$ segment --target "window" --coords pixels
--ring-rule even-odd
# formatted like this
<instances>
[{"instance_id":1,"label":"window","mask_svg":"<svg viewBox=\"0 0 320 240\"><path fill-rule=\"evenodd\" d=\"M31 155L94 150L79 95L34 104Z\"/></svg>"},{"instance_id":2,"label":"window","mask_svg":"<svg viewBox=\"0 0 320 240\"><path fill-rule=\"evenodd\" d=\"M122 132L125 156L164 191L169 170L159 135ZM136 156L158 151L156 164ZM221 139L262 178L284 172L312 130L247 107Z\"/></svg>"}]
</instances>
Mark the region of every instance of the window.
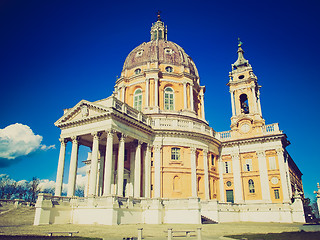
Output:
<instances>
[{"instance_id":1,"label":"window","mask_svg":"<svg viewBox=\"0 0 320 240\"><path fill-rule=\"evenodd\" d=\"M251 178L248 182L249 186L249 193L255 193L254 182Z\"/></svg>"},{"instance_id":2,"label":"window","mask_svg":"<svg viewBox=\"0 0 320 240\"><path fill-rule=\"evenodd\" d=\"M226 161L228 162L224 162L225 167L224 170L225 170L224 173L230 173L231 171L230 166L230 162Z\"/></svg>"},{"instance_id":3,"label":"window","mask_svg":"<svg viewBox=\"0 0 320 240\"><path fill-rule=\"evenodd\" d=\"M215 164L215 158L214 154L211 154L211 163L213 167Z\"/></svg>"},{"instance_id":4,"label":"window","mask_svg":"<svg viewBox=\"0 0 320 240\"><path fill-rule=\"evenodd\" d=\"M231 187L232 183L231 181L227 181L226 184L228 187Z\"/></svg>"},{"instance_id":5,"label":"window","mask_svg":"<svg viewBox=\"0 0 320 240\"><path fill-rule=\"evenodd\" d=\"M269 157L269 169L272 170L276 169L276 161L275 157Z\"/></svg>"},{"instance_id":6,"label":"window","mask_svg":"<svg viewBox=\"0 0 320 240\"><path fill-rule=\"evenodd\" d=\"M168 66L165 68L166 72L173 72L173 68L169 66Z\"/></svg>"},{"instance_id":7,"label":"window","mask_svg":"<svg viewBox=\"0 0 320 240\"><path fill-rule=\"evenodd\" d=\"M141 69L139 68L137 69L135 69L134 73L136 74L140 74L141 73Z\"/></svg>"},{"instance_id":8,"label":"window","mask_svg":"<svg viewBox=\"0 0 320 240\"><path fill-rule=\"evenodd\" d=\"M279 190L280 189L275 189L274 191L275 199L280 199Z\"/></svg>"},{"instance_id":9,"label":"window","mask_svg":"<svg viewBox=\"0 0 320 240\"><path fill-rule=\"evenodd\" d=\"M180 148L172 148L171 151L171 160L180 160Z\"/></svg>"},{"instance_id":10,"label":"window","mask_svg":"<svg viewBox=\"0 0 320 240\"><path fill-rule=\"evenodd\" d=\"M174 110L174 92L172 88L171 87L167 87L166 89L165 87L164 94L164 109L167 110Z\"/></svg>"},{"instance_id":11,"label":"window","mask_svg":"<svg viewBox=\"0 0 320 240\"><path fill-rule=\"evenodd\" d=\"M142 103L142 91L139 87L139 89L136 89L134 93L134 108L140 111L141 111Z\"/></svg>"},{"instance_id":12,"label":"window","mask_svg":"<svg viewBox=\"0 0 320 240\"><path fill-rule=\"evenodd\" d=\"M252 159L246 159L246 164L244 166L244 171L252 171L253 170L252 163Z\"/></svg>"},{"instance_id":13,"label":"window","mask_svg":"<svg viewBox=\"0 0 320 240\"><path fill-rule=\"evenodd\" d=\"M241 113L248 114L249 114L249 111L248 98L246 94L241 94L240 96L241 112Z\"/></svg>"}]
</instances>

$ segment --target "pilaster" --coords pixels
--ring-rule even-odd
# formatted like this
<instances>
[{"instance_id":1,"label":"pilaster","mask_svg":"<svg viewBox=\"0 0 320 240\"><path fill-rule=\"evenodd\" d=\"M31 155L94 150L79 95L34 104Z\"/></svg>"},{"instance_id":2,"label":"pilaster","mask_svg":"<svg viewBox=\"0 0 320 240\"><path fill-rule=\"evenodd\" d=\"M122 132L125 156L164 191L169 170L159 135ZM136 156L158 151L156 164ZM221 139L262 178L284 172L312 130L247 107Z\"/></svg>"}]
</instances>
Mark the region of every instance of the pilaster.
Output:
<instances>
[{"instance_id":1,"label":"pilaster","mask_svg":"<svg viewBox=\"0 0 320 240\"><path fill-rule=\"evenodd\" d=\"M283 197L283 201L284 203L288 203L290 202L289 195L287 180L287 177L285 165L284 152L283 148L277 148L276 150L278 158L279 167L281 182Z\"/></svg>"},{"instance_id":2,"label":"pilaster","mask_svg":"<svg viewBox=\"0 0 320 240\"><path fill-rule=\"evenodd\" d=\"M155 178L154 183L154 197L156 198L160 198L161 196L161 159L161 150L162 146L160 145L155 145L154 148L154 167L155 173L154 173Z\"/></svg>"},{"instance_id":3,"label":"pilaster","mask_svg":"<svg viewBox=\"0 0 320 240\"><path fill-rule=\"evenodd\" d=\"M262 196L262 200L265 202L271 202L271 200L269 184L267 168L266 157L265 151L257 151L258 162L259 164L260 179Z\"/></svg>"},{"instance_id":4,"label":"pilaster","mask_svg":"<svg viewBox=\"0 0 320 240\"><path fill-rule=\"evenodd\" d=\"M203 154L204 168L204 177L205 183L204 181L205 185L205 199L208 200L210 199L209 182L209 174L208 170L209 172L208 165L208 152L207 150L203 150Z\"/></svg>"},{"instance_id":5,"label":"pilaster","mask_svg":"<svg viewBox=\"0 0 320 240\"><path fill-rule=\"evenodd\" d=\"M241 178L241 172L240 161L240 157L239 153L233 153L232 155L231 153L232 159L233 172L234 182L234 190L235 194L234 197L235 203L242 203L243 201L242 183Z\"/></svg>"},{"instance_id":6,"label":"pilaster","mask_svg":"<svg viewBox=\"0 0 320 240\"><path fill-rule=\"evenodd\" d=\"M192 197L197 197L197 191L198 193L197 184L196 166L196 149L195 147L191 147L190 150L191 169L191 183L192 193Z\"/></svg>"}]
</instances>

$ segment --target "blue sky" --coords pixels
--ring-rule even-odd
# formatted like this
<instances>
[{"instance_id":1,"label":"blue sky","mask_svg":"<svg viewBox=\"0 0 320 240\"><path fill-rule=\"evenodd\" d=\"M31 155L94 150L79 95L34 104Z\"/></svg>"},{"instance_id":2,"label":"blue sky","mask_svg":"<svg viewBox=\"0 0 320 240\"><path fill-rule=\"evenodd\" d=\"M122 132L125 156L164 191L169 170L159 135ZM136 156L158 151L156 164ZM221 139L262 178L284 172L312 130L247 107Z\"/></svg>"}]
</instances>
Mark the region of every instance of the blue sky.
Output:
<instances>
[{"instance_id":1,"label":"blue sky","mask_svg":"<svg viewBox=\"0 0 320 240\"><path fill-rule=\"evenodd\" d=\"M93 101L108 97L112 92L116 77L120 75L125 58L133 48L144 42L149 41L151 24L156 20L156 10L161 10L163 20L168 27L168 39L182 46L195 62L199 72L201 84L206 86L205 104L207 120L216 131L230 130L231 105L227 83L231 65L237 58L237 37L241 38L246 57L252 66L261 87L261 101L263 116L267 124L279 122L280 128L286 133L291 144L287 149L303 173L303 180L306 196L314 198L313 192L316 188L316 183L320 181L319 170L318 138L320 134L318 124L320 118L319 107L319 71L320 41L319 24L320 20L319 1L162 1L158 2L146 1L83 1L1 0L0 5L0 67L1 93L0 128L3 129L12 124L19 123L30 127L34 134L42 137L38 149L29 154L25 151L19 158L8 160L0 159L0 174L5 173L17 181L22 179L31 180L34 175L42 179L55 180L59 149L59 138L60 130L54 126L54 122L62 116L64 108L70 108L83 99ZM81 160L85 159L85 149L81 148ZM67 161L71 151L68 145ZM2 144L0 152L5 150Z\"/></svg>"}]
</instances>

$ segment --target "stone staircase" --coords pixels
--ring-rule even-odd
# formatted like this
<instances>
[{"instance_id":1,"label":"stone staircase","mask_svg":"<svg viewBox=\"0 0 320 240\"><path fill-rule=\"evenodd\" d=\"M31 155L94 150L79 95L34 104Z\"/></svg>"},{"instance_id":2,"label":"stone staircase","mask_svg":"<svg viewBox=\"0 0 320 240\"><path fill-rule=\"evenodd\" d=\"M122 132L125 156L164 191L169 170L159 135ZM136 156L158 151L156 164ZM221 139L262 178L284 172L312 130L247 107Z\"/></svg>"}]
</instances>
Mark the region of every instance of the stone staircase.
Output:
<instances>
[{"instance_id":1,"label":"stone staircase","mask_svg":"<svg viewBox=\"0 0 320 240\"><path fill-rule=\"evenodd\" d=\"M204 224L216 224L219 223L205 216L201 215L201 223Z\"/></svg>"}]
</instances>

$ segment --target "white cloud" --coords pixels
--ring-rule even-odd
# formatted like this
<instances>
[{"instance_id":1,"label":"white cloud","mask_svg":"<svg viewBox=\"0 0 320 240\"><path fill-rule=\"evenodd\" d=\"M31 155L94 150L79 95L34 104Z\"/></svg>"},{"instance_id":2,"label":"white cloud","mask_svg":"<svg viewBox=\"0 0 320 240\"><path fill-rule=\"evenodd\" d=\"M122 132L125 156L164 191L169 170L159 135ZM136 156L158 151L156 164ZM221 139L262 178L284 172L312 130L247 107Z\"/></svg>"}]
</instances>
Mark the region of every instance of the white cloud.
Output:
<instances>
[{"instance_id":1,"label":"white cloud","mask_svg":"<svg viewBox=\"0 0 320 240\"><path fill-rule=\"evenodd\" d=\"M55 145L49 145L51 146L42 145L42 143L40 149L46 151L52 149L56 149Z\"/></svg>"},{"instance_id":2,"label":"white cloud","mask_svg":"<svg viewBox=\"0 0 320 240\"><path fill-rule=\"evenodd\" d=\"M22 156L25 156L39 149L44 150L54 149L56 147L53 145L47 146L41 143L43 137L39 135L35 135L32 130L29 126L18 123L7 126L5 129L0 129L0 159L11 160L15 159ZM0 164L1 166L1 161Z\"/></svg>"},{"instance_id":3,"label":"white cloud","mask_svg":"<svg viewBox=\"0 0 320 240\"><path fill-rule=\"evenodd\" d=\"M87 172L88 166L86 165L77 169L77 173L82 175L86 175L86 170Z\"/></svg>"},{"instance_id":4,"label":"white cloud","mask_svg":"<svg viewBox=\"0 0 320 240\"><path fill-rule=\"evenodd\" d=\"M55 186L55 181L51 181L47 179L42 179L44 180L40 180L40 182L38 186L38 188L41 192L42 191L46 189L51 189L53 188L54 190Z\"/></svg>"}]
</instances>

